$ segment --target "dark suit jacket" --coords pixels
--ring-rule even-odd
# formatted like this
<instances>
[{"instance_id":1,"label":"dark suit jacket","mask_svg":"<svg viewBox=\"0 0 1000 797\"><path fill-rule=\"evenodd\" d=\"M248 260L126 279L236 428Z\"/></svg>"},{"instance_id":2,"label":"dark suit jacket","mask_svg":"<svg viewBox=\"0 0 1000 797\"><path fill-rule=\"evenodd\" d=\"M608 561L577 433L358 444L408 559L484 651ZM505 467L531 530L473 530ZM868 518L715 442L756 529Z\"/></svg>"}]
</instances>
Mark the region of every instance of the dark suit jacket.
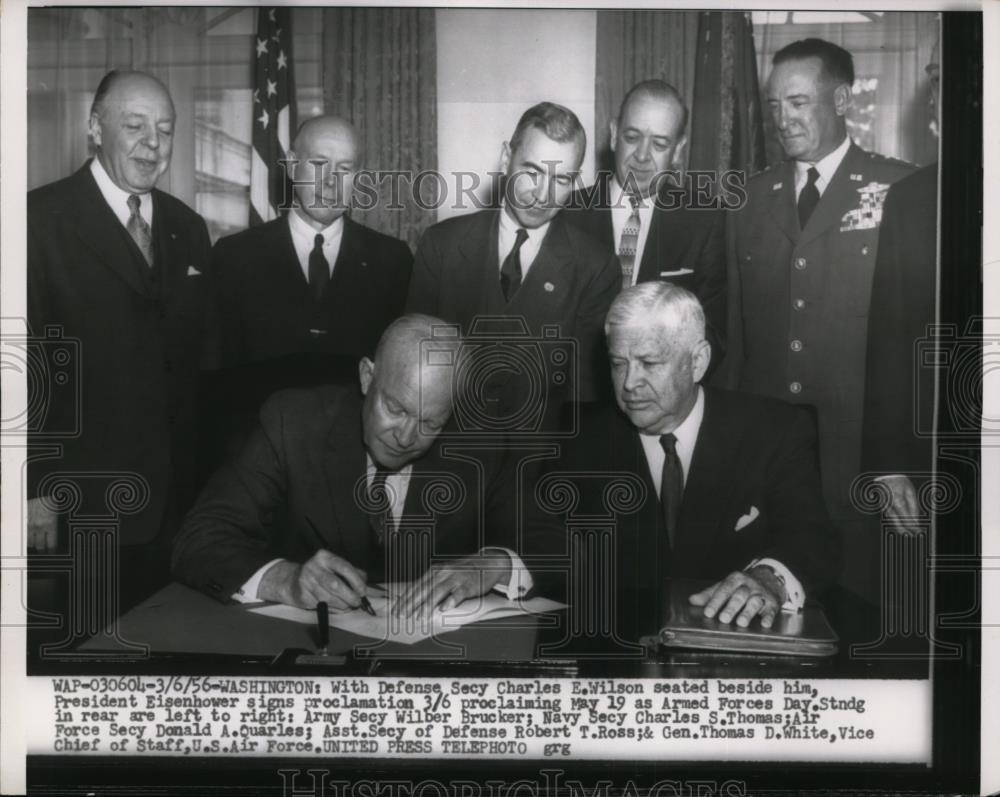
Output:
<instances>
[{"instance_id":1,"label":"dark suit jacket","mask_svg":"<svg viewBox=\"0 0 1000 797\"><path fill-rule=\"evenodd\" d=\"M814 407L818 422L821 469L827 506L838 523L858 521L850 499L850 485L859 472L867 329L871 284L879 238L879 211L889 186L914 170L909 164L869 153L852 144L804 229L800 231L794 190L795 168L791 160L766 170L747 182L747 204L738 212L729 214L730 302L732 310L728 356L722 370L735 369L727 386Z\"/></svg>"},{"instance_id":2,"label":"dark suit jacket","mask_svg":"<svg viewBox=\"0 0 1000 797\"><path fill-rule=\"evenodd\" d=\"M259 426L239 455L216 472L186 518L175 543L172 564L175 578L225 601L259 568L277 556L302 563L322 546L366 571L371 582L381 580L385 554L377 543L356 489L365 474L366 461L361 435L361 395L354 385L283 391L267 401L261 411ZM424 572L432 557L466 556L489 544L512 548L511 503L497 477L496 454L485 448L471 453L481 464L447 456L447 445L439 442L414 465L398 535L408 535L411 542L426 528L431 535L429 548L407 559L410 579Z\"/></svg>"},{"instance_id":3,"label":"dark suit jacket","mask_svg":"<svg viewBox=\"0 0 1000 797\"><path fill-rule=\"evenodd\" d=\"M149 504L136 514L122 514L120 539L125 544L146 542L158 533L168 513L180 517L192 494L195 475L197 390L200 364L211 365L215 353L212 307L206 282L211 247L204 220L180 201L154 189L154 268L147 266L133 241L101 195L88 164L72 176L28 193L27 281L28 315L32 333L41 337L49 326L80 343L69 387L53 383L47 393L49 404L44 427L64 449L61 457L39 461L29 469L29 495L37 494L40 479L55 471L135 474L148 484ZM85 494L89 511L102 511L104 488L95 484L91 502Z\"/></svg>"},{"instance_id":4,"label":"dark suit jacket","mask_svg":"<svg viewBox=\"0 0 1000 797\"><path fill-rule=\"evenodd\" d=\"M219 240L212 251L213 273L223 324L226 364L233 365L307 352L343 354L358 357L372 355L383 330L402 312L413 262L407 244L344 218L343 238L331 280L320 306L316 307L293 245L288 219L283 217ZM326 329L326 334L312 334L309 329Z\"/></svg>"},{"instance_id":5,"label":"dark suit jacket","mask_svg":"<svg viewBox=\"0 0 1000 797\"><path fill-rule=\"evenodd\" d=\"M605 315L621 284L620 270L616 256L605 245L557 217L553 219L541 247L522 284L510 302L505 302L500 285L498 251L499 210L487 210L446 220L427 229L418 245L407 304L407 312L425 312L459 324L468 334L477 315L523 317L533 338L542 338L544 326L558 325L560 337L575 340L581 369L575 387L583 398L593 398L608 368L603 331Z\"/></svg>"},{"instance_id":6,"label":"dark suit jacket","mask_svg":"<svg viewBox=\"0 0 1000 797\"><path fill-rule=\"evenodd\" d=\"M722 211L694 209L690 197L662 197L662 207L654 206L651 223L639 268L637 282L656 280L670 281L693 292L701 302L706 316L707 338L712 347L712 367L720 363L725 350L726 314L726 267L724 237L724 216ZM575 192L569 204L562 214L568 222L589 233L616 252L618 243L615 239L610 206L610 175L604 175L595 185ZM683 274L663 274L682 270L691 272Z\"/></svg>"},{"instance_id":7,"label":"dark suit jacket","mask_svg":"<svg viewBox=\"0 0 1000 797\"><path fill-rule=\"evenodd\" d=\"M659 590L664 574L676 578L717 580L761 557L772 557L789 567L810 595L828 585L838 572L840 544L824 507L816 460L815 433L806 413L781 402L713 388L705 388L705 410L686 482L675 541L671 551L654 482L659 482L660 474L651 475L638 433L615 407L584 412L580 422L585 433L564 444L559 459L550 465L536 493L547 492L547 480L563 474L579 491L579 503L571 513L593 529L611 523L614 582L619 618L641 610ZM562 552L566 552L566 506L552 512L536 502L527 528L537 550L554 550L554 537L562 535ZM604 489L609 480L628 475L642 485L609 492ZM598 559L583 567L586 574L607 566L607 553L598 551ZM739 521L755 508L760 515L737 531Z\"/></svg>"},{"instance_id":8,"label":"dark suit jacket","mask_svg":"<svg viewBox=\"0 0 1000 797\"><path fill-rule=\"evenodd\" d=\"M889 191L883 209L877 261L873 278L869 324L862 466L864 470L897 473L928 472L932 464L932 439L925 434L933 427L934 369L920 366L916 342L928 336L928 327L936 319L937 187L937 163L895 183Z\"/></svg>"}]
</instances>

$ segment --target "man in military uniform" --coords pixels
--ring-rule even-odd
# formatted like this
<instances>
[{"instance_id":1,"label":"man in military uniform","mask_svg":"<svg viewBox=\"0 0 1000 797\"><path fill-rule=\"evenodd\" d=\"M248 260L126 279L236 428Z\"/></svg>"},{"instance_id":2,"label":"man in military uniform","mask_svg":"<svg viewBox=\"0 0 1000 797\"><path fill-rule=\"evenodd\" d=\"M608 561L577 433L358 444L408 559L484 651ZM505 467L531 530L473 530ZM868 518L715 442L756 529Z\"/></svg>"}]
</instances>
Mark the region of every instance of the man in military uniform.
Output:
<instances>
[{"instance_id":1,"label":"man in military uniform","mask_svg":"<svg viewBox=\"0 0 1000 797\"><path fill-rule=\"evenodd\" d=\"M869 595L879 566L863 530L862 516L851 508L850 485L859 472L868 308L882 206L889 185L913 171L913 166L860 150L847 135L845 117L850 102L854 73L852 55L838 46L817 38L792 43L775 54L767 89L767 102L788 159L748 181L746 206L729 218L731 353L723 373L727 385L805 405L815 412L820 442L820 460L826 504L844 539L847 585Z\"/></svg>"}]
</instances>

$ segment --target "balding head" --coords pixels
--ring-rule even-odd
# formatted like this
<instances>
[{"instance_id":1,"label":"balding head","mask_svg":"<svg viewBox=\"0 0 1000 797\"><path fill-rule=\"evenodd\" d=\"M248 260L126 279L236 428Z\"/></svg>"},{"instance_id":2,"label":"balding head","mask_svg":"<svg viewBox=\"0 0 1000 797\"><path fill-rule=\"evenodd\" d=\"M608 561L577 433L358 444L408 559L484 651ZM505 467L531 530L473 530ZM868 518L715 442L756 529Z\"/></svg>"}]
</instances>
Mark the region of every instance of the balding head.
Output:
<instances>
[{"instance_id":1,"label":"balding head","mask_svg":"<svg viewBox=\"0 0 1000 797\"><path fill-rule=\"evenodd\" d=\"M97 158L113 182L125 192L142 195L149 192L169 166L172 152L175 112L170 95L163 83L151 75L133 71L112 71L104 77L98 87L91 110L89 131L97 151Z\"/></svg>"},{"instance_id":2,"label":"balding head","mask_svg":"<svg viewBox=\"0 0 1000 797\"><path fill-rule=\"evenodd\" d=\"M364 357L359 366L361 388L365 398L362 413L363 438L367 451L378 464L391 470L398 470L424 454L450 417L453 406L454 367L460 343L456 327L428 315L412 314L396 319L383 334L376 350L374 361Z\"/></svg>"},{"instance_id":3,"label":"balding head","mask_svg":"<svg viewBox=\"0 0 1000 797\"><path fill-rule=\"evenodd\" d=\"M355 173L359 167L360 151L360 140L354 126L343 117L328 115L307 120L299 127L288 156L290 160L298 162L292 167L291 176L295 184L295 192L298 200L295 212L314 229L321 230L331 224L349 209L353 190Z\"/></svg>"},{"instance_id":4,"label":"balding head","mask_svg":"<svg viewBox=\"0 0 1000 797\"><path fill-rule=\"evenodd\" d=\"M616 179L626 193L646 197L656 192L663 174L676 167L675 159L679 148L684 143L688 109L675 88L661 80L648 80L635 85L627 94L622 103L617 119L610 121L611 148L614 153Z\"/></svg>"}]
</instances>

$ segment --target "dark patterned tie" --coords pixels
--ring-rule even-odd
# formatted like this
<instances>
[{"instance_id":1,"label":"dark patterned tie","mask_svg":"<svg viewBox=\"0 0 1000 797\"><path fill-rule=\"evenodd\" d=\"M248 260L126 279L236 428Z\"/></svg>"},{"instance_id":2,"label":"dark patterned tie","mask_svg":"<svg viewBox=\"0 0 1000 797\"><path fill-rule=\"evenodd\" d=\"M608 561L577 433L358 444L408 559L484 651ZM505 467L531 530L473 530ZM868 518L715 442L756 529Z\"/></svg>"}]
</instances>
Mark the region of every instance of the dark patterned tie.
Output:
<instances>
[{"instance_id":1,"label":"dark patterned tie","mask_svg":"<svg viewBox=\"0 0 1000 797\"><path fill-rule=\"evenodd\" d=\"M683 473L681 464L676 452L676 437L671 433L660 436L660 444L664 452L665 458L661 478L660 502L671 548L675 545L680 506L683 495Z\"/></svg>"},{"instance_id":2,"label":"dark patterned tie","mask_svg":"<svg viewBox=\"0 0 1000 797\"><path fill-rule=\"evenodd\" d=\"M152 267L153 261L152 238L149 225L140 214L141 196L132 193L127 200L127 204L130 210L130 215L125 227L140 250L148 265Z\"/></svg>"},{"instance_id":3,"label":"dark patterned tie","mask_svg":"<svg viewBox=\"0 0 1000 797\"><path fill-rule=\"evenodd\" d=\"M639 199L632 194L629 198L632 207L632 211L622 230L618 252L619 259L622 271L622 289L631 287L641 225L639 213Z\"/></svg>"},{"instance_id":4,"label":"dark patterned tie","mask_svg":"<svg viewBox=\"0 0 1000 797\"><path fill-rule=\"evenodd\" d=\"M798 201L798 213L800 224L800 229L805 229L808 221L819 201L820 195L816 183L820 175L815 167L810 167L807 173L808 179L807 183L801 190Z\"/></svg>"},{"instance_id":5,"label":"dark patterned tie","mask_svg":"<svg viewBox=\"0 0 1000 797\"><path fill-rule=\"evenodd\" d=\"M394 528L391 511L392 494L387 485L386 480L390 471L377 467L371 483L368 487L368 503L369 509L368 516L371 527L375 533L380 546L385 546L387 535L391 535Z\"/></svg>"},{"instance_id":6,"label":"dark patterned tie","mask_svg":"<svg viewBox=\"0 0 1000 797\"><path fill-rule=\"evenodd\" d=\"M310 253L308 262L309 284L315 302L321 302L326 288L330 280L329 264L324 255L323 250L324 238L322 234L316 234L314 241L314 248Z\"/></svg>"},{"instance_id":7,"label":"dark patterned tie","mask_svg":"<svg viewBox=\"0 0 1000 797\"><path fill-rule=\"evenodd\" d=\"M506 257L502 265L500 279L505 301L510 302L520 287L523 277L520 256L520 249L529 236L524 228L518 228L516 232L516 240L511 250Z\"/></svg>"}]
</instances>

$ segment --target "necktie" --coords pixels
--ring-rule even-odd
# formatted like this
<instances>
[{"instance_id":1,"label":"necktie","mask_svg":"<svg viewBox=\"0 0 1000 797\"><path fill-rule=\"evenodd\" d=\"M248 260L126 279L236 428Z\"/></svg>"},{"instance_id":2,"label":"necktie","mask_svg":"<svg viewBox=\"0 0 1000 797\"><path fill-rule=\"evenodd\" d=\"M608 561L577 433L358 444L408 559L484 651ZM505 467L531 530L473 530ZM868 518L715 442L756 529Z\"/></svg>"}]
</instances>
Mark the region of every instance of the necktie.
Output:
<instances>
[{"instance_id":1,"label":"necktie","mask_svg":"<svg viewBox=\"0 0 1000 797\"><path fill-rule=\"evenodd\" d=\"M384 546L387 534L391 534L394 529L391 511L392 495L385 482L390 471L377 467L372 481L368 488L368 504L370 509L368 515L371 527L375 533L380 546ZM378 510L383 507L382 511Z\"/></svg>"},{"instance_id":2,"label":"necktie","mask_svg":"<svg viewBox=\"0 0 1000 797\"><path fill-rule=\"evenodd\" d=\"M322 234L316 234L314 241L314 247L309 256L308 267L308 276L310 288L314 299L317 303L322 300L324 292L330 280L329 264L323 253L324 238Z\"/></svg>"},{"instance_id":3,"label":"necktie","mask_svg":"<svg viewBox=\"0 0 1000 797\"><path fill-rule=\"evenodd\" d=\"M801 190L798 201L798 213L800 224L800 229L805 229L809 219L820 199L820 195L816 183L819 177L819 173L814 166L807 171L808 182Z\"/></svg>"},{"instance_id":4,"label":"necktie","mask_svg":"<svg viewBox=\"0 0 1000 797\"><path fill-rule=\"evenodd\" d=\"M502 264L500 281L505 300L509 303L520 287L522 279L522 269L520 257L520 250L528 235L526 229L518 228L514 245Z\"/></svg>"},{"instance_id":5,"label":"necktie","mask_svg":"<svg viewBox=\"0 0 1000 797\"><path fill-rule=\"evenodd\" d=\"M676 453L676 438L672 433L662 435L659 440L665 456L661 479L660 502L671 548L675 544L680 505L683 494L683 475L681 463Z\"/></svg>"},{"instance_id":6,"label":"necktie","mask_svg":"<svg viewBox=\"0 0 1000 797\"><path fill-rule=\"evenodd\" d=\"M622 270L622 289L631 287L641 225L639 213L639 202L636 196L628 196L632 207L632 211L622 230L618 252Z\"/></svg>"},{"instance_id":7,"label":"necktie","mask_svg":"<svg viewBox=\"0 0 1000 797\"><path fill-rule=\"evenodd\" d=\"M142 217L140 213L141 197L135 194L130 194L127 200L127 204L130 210L130 215L125 227L140 250L149 266L153 264L152 238L149 225Z\"/></svg>"}]
</instances>

